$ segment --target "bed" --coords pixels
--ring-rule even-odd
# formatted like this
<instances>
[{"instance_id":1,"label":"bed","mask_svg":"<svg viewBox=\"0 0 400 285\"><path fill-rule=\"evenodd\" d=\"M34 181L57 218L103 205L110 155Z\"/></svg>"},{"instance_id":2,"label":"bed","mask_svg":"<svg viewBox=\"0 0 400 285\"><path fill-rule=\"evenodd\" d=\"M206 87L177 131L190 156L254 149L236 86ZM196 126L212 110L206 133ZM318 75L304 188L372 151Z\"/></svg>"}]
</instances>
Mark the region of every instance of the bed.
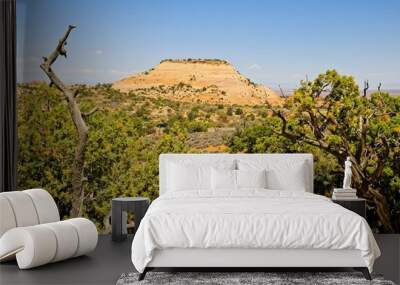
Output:
<instances>
[{"instance_id":1,"label":"bed","mask_svg":"<svg viewBox=\"0 0 400 285\"><path fill-rule=\"evenodd\" d=\"M132 261L136 269L141 273L138 279L143 279L147 271L155 268L212 267L237 268L241 271L245 268L296 267L351 267L362 271L366 278L370 279L374 261L381 255L368 223L360 216L334 203L328 198L313 193L313 156L309 154L162 154L159 161L160 197L154 200L139 226L132 244Z\"/></svg>"}]
</instances>

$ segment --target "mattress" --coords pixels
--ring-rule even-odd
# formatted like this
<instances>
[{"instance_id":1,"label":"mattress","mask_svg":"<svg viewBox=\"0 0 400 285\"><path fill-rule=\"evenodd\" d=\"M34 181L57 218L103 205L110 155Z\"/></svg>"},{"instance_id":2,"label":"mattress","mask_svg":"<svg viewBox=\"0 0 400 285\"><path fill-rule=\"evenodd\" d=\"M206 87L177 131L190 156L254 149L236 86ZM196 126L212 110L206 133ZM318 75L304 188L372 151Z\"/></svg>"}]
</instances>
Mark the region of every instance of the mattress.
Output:
<instances>
[{"instance_id":1,"label":"mattress","mask_svg":"<svg viewBox=\"0 0 400 285\"><path fill-rule=\"evenodd\" d=\"M132 244L132 261L136 269L141 273L152 260L156 250L173 249L300 249L359 250L366 266L372 271L374 260L381 255L368 223L360 216L332 202L327 197L305 192L285 191L258 189L247 189L247 190L213 193L194 191L172 192L164 194L153 202L138 228Z\"/></svg>"}]
</instances>

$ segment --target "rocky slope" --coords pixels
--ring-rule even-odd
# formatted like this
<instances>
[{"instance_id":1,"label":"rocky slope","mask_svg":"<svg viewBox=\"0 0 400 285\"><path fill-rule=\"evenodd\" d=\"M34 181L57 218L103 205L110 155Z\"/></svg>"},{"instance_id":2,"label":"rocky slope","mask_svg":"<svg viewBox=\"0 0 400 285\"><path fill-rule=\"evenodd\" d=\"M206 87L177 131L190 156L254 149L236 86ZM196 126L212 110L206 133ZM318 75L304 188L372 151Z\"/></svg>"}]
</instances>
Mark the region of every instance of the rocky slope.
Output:
<instances>
[{"instance_id":1,"label":"rocky slope","mask_svg":"<svg viewBox=\"0 0 400 285\"><path fill-rule=\"evenodd\" d=\"M163 60L156 66L148 71L122 79L114 83L112 87L123 92L135 91L144 95L155 97L160 96L174 100L189 102L199 102L215 104L220 104L257 105L264 104L267 99L272 104L280 103L281 98L272 90L262 85L256 84L243 76L228 62L221 60L213 60L203 59L197 60L190 59L186 60Z\"/></svg>"}]
</instances>

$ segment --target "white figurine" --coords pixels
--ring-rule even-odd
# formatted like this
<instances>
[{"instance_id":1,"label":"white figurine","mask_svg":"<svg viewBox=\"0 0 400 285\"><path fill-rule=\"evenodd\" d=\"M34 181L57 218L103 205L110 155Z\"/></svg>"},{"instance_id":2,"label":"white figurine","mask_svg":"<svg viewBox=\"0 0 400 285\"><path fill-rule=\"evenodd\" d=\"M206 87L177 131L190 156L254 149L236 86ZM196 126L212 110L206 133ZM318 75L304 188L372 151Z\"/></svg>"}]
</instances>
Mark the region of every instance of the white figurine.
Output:
<instances>
[{"instance_id":1,"label":"white figurine","mask_svg":"<svg viewBox=\"0 0 400 285\"><path fill-rule=\"evenodd\" d=\"M348 156L345 162L344 178L343 183L343 189L351 189L352 169L351 171L352 164L350 160L350 156L349 158Z\"/></svg>"}]
</instances>

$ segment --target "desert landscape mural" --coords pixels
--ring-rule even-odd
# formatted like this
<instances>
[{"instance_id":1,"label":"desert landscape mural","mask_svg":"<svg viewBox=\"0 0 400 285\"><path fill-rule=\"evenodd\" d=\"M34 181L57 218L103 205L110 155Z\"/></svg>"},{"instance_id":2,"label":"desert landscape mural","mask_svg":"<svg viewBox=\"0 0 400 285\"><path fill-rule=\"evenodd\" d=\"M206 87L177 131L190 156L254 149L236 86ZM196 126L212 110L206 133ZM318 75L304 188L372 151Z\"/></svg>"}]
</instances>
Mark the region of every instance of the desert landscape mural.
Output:
<instances>
[{"instance_id":1,"label":"desert landscape mural","mask_svg":"<svg viewBox=\"0 0 400 285\"><path fill-rule=\"evenodd\" d=\"M354 182L360 196L368 200L368 219L375 232L400 232L400 98L393 70L388 67L388 84L382 81L387 77L370 74L371 79L357 69L346 65L347 59L357 54L338 56L337 69L330 56L324 61L318 56L304 56L300 75L294 75L297 64L295 59L284 77L280 75L281 62L291 61L291 56L274 61L282 48L288 46L286 37L273 55L269 54L268 59L249 42L258 42L260 37L271 38L271 34L252 36L240 30L240 25L248 24L252 28L252 21L238 22L237 56L230 50L236 47L231 44L222 50L210 39L179 49L175 37L180 30L176 27L189 19L184 15L167 22L168 15L162 15L162 21L154 26L154 36L147 30L140 32L147 20L137 12L145 13L155 5L125 1L114 6L112 15L105 12L107 1L102 1L89 18L103 13L115 21L114 26L94 27L83 15L90 11L85 2L77 17L72 11L79 1L71 1L69 9L53 28L38 24L31 37L46 32L46 38L38 42L34 40L28 51L20 50L20 78L18 86L18 130L19 142L18 187L22 189L40 187L47 189L57 201L62 215L66 217L78 213L77 206L83 215L91 218L102 232L110 232L110 199L119 196L144 196L154 200L158 195L158 157L160 153L175 152L289 153L298 152L313 153L315 160L314 192L330 196L334 187L339 186L343 178L343 163L347 156L351 156L356 174ZM77 104L88 128L83 167L82 185L78 197L72 195L76 150L80 140L70 107L72 101ZM71 102L65 99L65 91L40 69L49 53L54 49L70 24L76 25L64 47L68 55L60 53L56 63L51 68L74 96ZM124 26L119 17L128 21L142 21L140 26L132 24L132 31L124 42L118 41L117 27ZM260 40L260 46L266 51L283 37L277 35L268 45ZM49 6L44 10L60 11L59 4L43 2ZM181 13L192 9L178 2L174 3ZM217 13L211 17L223 26L221 18ZM220 44L231 43L231 36L222 39ZM43 15L38 4L35 16ZM162 27L172 25L174 21L179 21L170 30ZM322 46L330 51L335 55L335 48ZM138 18L126 14L125 7ZM29 19L25 19L25 26L29 32ZM205 31L195 29L201 38ZM219 37L224 37L223 31L217 29ZM235 12L239 19L241 6ZM24 19L21 11L18 19Z\"/></svg>"}]
</instances>

